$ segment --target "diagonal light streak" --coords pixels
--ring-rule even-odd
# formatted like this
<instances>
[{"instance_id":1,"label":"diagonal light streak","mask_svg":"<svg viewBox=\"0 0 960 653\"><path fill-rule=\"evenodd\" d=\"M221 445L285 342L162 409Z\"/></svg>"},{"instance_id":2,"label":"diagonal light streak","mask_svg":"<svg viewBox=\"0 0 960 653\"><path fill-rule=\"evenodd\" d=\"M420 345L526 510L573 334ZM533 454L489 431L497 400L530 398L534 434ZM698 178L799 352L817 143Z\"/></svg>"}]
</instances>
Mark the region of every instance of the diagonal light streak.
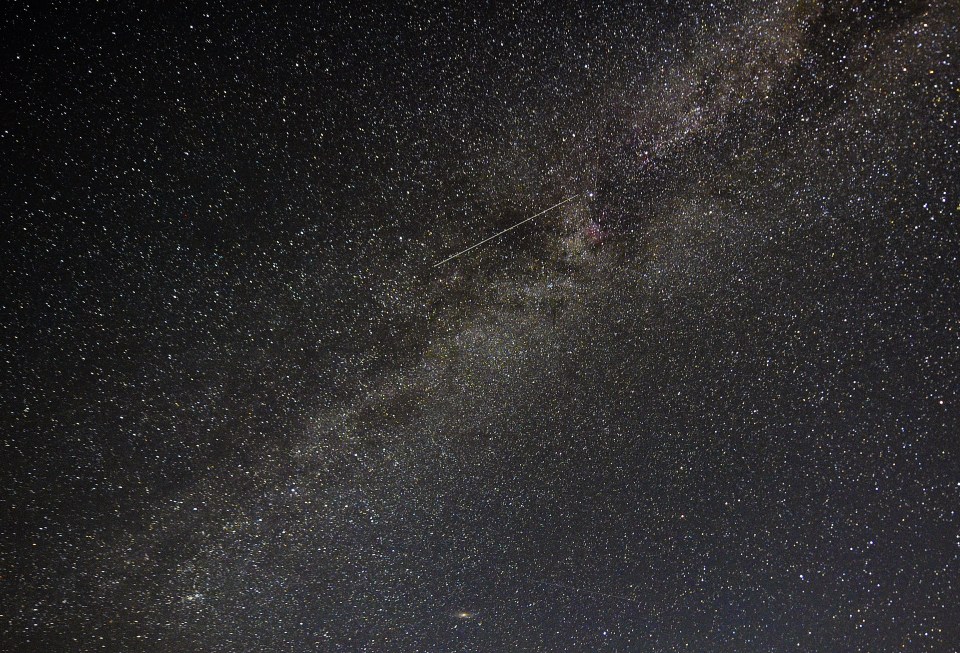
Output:
<instances>
[{"instance_id":1,"label":"diagonal light streak","mask_svg":"<svg viewBox=\"0 0 960 653\"><path fill-rule=\"evenodd\" d=\"M579 197L583 193L579 193L563 200L534 215L527 218L479 242L448 257L433 265L432 267L437 267L462 255L512 230L550 211Z\"/></svg>"}]
</instances>

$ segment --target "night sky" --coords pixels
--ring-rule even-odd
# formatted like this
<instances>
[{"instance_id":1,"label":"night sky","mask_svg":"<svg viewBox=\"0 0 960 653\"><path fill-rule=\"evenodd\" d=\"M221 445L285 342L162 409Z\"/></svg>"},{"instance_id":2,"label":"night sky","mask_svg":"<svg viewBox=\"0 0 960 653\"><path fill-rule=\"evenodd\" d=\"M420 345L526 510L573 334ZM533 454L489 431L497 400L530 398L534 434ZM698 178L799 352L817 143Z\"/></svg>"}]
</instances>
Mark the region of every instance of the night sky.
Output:
<instances>
[{"instance_id":1,"label":"night sky","mask_svg":"<svg viewBox=\"0 0 960 653\"><path fill-rule=\"evenodd\" d=\"M238 2L14 4L3 12L0 354L0 651L228 652L259 651L957 652L960 648L960 14L959 0L672 0L625 4L465 3L458 7L250 6ZM455 259L436 263L560 202L564 203Z\"/></svg>"}]
</instances>

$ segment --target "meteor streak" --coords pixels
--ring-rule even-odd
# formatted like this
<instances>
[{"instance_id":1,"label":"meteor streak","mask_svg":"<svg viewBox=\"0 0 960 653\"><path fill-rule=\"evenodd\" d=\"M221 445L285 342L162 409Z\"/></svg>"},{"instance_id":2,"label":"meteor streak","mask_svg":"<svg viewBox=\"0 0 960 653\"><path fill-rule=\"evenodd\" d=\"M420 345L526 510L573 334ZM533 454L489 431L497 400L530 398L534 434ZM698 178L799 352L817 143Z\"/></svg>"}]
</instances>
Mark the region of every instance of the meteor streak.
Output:
<instances>
[{"instance_id":1,"label":"meteor streak","mask_svg":"<svg viewBox=\"0 0 960 653\"><path fill-rule=\"evenodd\" d=\"M462 255L502 235L548 212L553 209L565 204L582 195L584 193L579 193L563 200L534 215L527 218L477 243L448 257L433 265L432 267L437 267Z\"/></svg>"}]
</instances>

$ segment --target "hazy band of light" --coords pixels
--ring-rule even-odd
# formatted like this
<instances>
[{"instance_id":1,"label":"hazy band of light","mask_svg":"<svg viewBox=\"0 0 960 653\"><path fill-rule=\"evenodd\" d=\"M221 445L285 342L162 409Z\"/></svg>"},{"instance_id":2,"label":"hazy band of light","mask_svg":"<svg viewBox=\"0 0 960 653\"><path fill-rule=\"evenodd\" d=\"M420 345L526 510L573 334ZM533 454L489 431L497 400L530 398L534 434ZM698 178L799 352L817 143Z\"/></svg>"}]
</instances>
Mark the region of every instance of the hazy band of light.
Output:
<instances>
[{"instance_id":1,"label":"hazy band of light","mask_svg":"<svg viewBox=\"0 0 960 653\"><path fill-rule=\"evenodd\" d=\"M432 267L437 267L466 253L534 219L550 211L579 197L583 193L579 193L563 200L534 215L527 218L473 245L450 256L433 265Z\"/></svg>"}]
</instances>

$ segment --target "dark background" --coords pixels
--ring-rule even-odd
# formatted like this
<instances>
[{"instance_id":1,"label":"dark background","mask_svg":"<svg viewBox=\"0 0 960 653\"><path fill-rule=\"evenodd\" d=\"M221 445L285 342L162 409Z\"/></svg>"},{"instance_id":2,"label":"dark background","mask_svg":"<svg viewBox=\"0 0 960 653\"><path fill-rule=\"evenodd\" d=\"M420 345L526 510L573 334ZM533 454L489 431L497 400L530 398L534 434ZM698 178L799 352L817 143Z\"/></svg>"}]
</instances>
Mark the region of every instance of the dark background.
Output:
<instances>
[{"instance_id":1,"label":"dark background","mask_svg":"<svg viewBox=\"0 0 960 653\"><path fill-rule=\"evenodd\" d=\"M1 644L5 650L120 650L952 651L960 644L956 621L960 544L957 389L960 358L957 28L956 2L789 2L431 7L137 8L121 3L13 6L3 17L2 433ZM567 197L577 199L442 267L433 263Z\"/></svg>"}]
</instances>

